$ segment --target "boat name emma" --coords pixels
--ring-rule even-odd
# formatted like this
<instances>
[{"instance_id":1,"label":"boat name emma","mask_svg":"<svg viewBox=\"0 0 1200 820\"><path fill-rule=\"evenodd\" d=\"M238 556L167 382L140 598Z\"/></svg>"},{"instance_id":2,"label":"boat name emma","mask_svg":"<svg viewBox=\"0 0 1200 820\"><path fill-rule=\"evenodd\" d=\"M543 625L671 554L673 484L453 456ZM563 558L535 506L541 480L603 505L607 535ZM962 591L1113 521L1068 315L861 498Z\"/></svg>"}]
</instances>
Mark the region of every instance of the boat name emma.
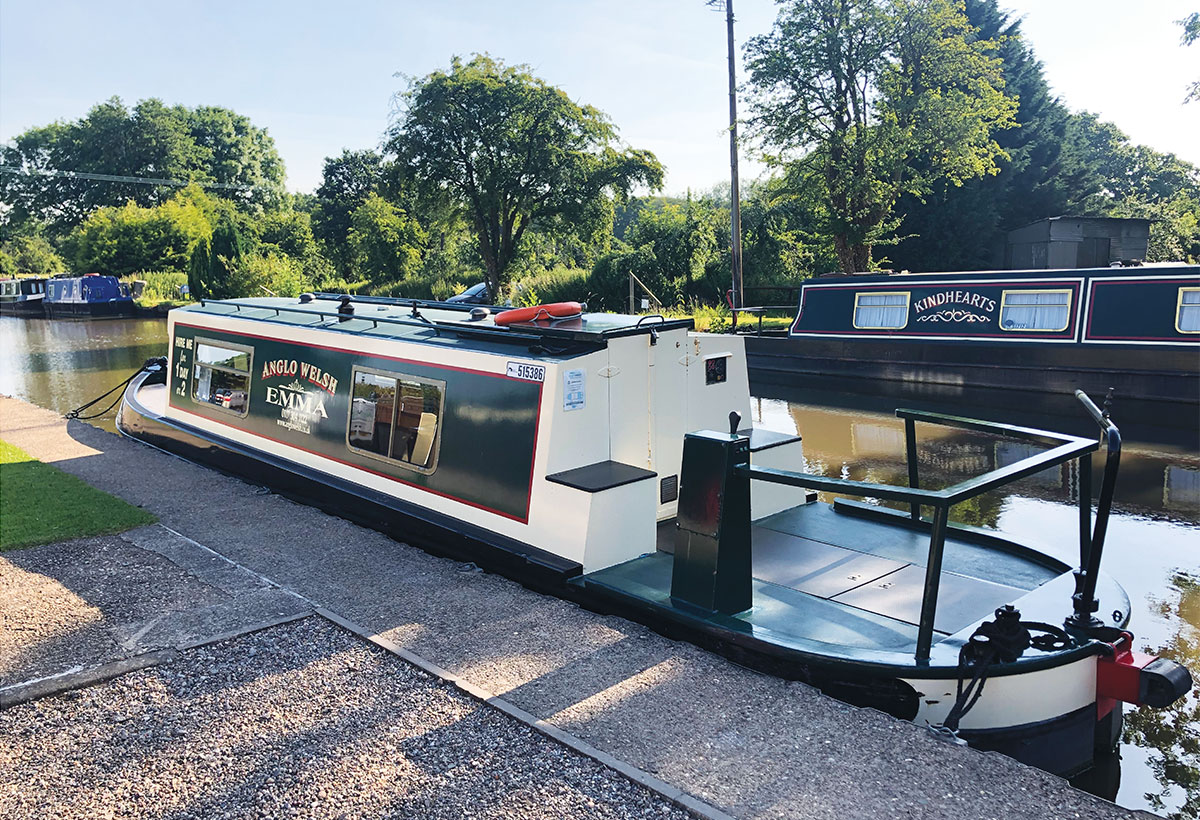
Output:
<instances>
[{"instance_id":1,"label":"boat name emma","mask_svg":"<svg viewBox=\"0 0 1200 820\"><path fill-rule=\"evenodd\" d=\"M914 304L915 312L920 313L927 309L953 303L965 303L976 308L991 312L996 309L996 301L978 294L960 290L938 292L924 298Z\"/></svg>"},{"instance_id":2,"label":"boat name emma","mask_svg":"<svg viewBox=\"0 0 1200 820\"><path fill-rule=\"evenodd\" d=\"M276 377L301 375L300 377L332 394L336 392L337 379L315 365L295 360L278 359L264 362L262 378L267 379Z\"/></svg>"}]
</instances>

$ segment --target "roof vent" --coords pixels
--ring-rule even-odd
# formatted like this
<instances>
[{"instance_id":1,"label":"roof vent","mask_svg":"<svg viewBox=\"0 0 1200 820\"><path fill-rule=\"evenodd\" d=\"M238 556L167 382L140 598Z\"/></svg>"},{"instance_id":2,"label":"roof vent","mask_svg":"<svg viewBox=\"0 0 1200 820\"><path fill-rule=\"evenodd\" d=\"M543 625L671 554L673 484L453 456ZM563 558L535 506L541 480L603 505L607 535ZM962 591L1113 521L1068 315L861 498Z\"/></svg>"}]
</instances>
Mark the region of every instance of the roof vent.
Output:
<instances>
[{"instance_id":1,"label":"roof vent","mask_svg":"<svg viewBox=\"0 0 1200 820\"><path fill-rule=\"evenodd\" d=\"M490 315L490 309L483 307L476 307L471 309L470 314L470 321L480 321L486 318Z\"/></svg>"},{"instance_id":2,"label":"roof vent","mask_svg":"<svg viewBox=\"0 0 1200 820\"><path fill-rule=\"evenodd\" d=\"M306 292L299 295L299 302L302 304L307 304L313 302L315 297L313 293L309 292Z\"/></svg>"}]
</instances>

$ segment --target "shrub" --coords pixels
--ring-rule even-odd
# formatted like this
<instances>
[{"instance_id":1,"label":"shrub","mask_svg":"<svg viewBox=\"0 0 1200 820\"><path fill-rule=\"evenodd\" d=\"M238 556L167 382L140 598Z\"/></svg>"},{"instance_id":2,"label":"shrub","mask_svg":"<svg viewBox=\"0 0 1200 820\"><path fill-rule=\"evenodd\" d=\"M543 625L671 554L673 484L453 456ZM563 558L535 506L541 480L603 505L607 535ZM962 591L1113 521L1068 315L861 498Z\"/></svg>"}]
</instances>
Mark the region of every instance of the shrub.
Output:
<instances>
[{"instance_id":1,"label":"shrub","mask_svg":"<svg viewBox=\"0 0 1200 820\"><path fill-rule=\"evenodd\" d=\"M145 304L153 305L165 302L171 302L189 298L180 294L180 288L188 283L188 277L185 273L174 271L144 271L122 277L122 281L132 284L137 279L145 282L139 301Z\"/></svg>"},{"instance_id":2,"label":"shrub","mask_svg":"<svg viewBox=\"0 0 1200 820\"><path fill-rule=\"evenodd\" d=\"M526 277L513 285L512 294L512 304L519 306L524 306L569 301L589 302L590 307L593 300L591 289L591 276L588 271L559 265L551 269Z\"/></svg>"}]
</instances>

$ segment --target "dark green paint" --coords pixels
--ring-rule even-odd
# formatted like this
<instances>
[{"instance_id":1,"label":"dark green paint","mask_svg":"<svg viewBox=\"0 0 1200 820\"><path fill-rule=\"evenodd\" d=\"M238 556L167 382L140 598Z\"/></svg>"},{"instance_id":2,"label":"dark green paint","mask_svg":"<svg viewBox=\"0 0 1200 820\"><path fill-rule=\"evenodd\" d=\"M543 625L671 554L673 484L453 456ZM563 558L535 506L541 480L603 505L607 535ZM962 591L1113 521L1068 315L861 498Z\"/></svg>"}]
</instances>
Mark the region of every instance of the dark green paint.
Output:
<instances>
[{"instance_id":1,"label":"dark green paint","mask_svg":"<svg viewBox=\"0 0 1200 820\"><path fill-rule=\"evenodd\" d=\"M527 515L541 384L492 375L338 350L322 349L276 339L263 339L177 324L172 341L171 406L251 433L316 453L524 521ZM446 386L437 462L428 475L351 449L347 444L353 367L413 376L444 382ZM252 348L248 413L244 416L191 398L191 379L196 337ZM268 388L289 385L296 379L321 401L325 416L312 421L309 434L280 425L282 407L268 402ZM305 380L300 372L264 378L264 363L277 360L310 364L336 380L332 394ZM336 337L333 342L350 341Z\"/></svg>"}]
</instances>

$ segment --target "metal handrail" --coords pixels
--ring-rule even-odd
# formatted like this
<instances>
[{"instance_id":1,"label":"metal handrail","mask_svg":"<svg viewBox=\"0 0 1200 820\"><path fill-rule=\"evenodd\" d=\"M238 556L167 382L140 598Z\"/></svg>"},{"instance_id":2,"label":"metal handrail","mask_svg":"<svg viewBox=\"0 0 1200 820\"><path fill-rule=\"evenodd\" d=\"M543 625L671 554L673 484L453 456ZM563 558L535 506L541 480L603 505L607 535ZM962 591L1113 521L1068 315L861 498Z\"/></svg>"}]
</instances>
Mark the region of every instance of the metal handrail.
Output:
<instances>
[{"instance_id":1,"label":"metal handrail","mask_svg":"<svg viewBox=\"0 0 1200 820\"><path fill-rule=\"evenodd\" d=\"M465 335L490 336L512 342L542 342L541 336L488 325L467 326L446 322L433 322L427 319L409 319L389 317L376 317L358 314L346 314L325 310L286 306L265 305L245 302L233 299L201 300L200 305L204 307L209 300L218 305L229 305L240 313L242 308L253 310L274 311L277 318L283 312L335 319L340 323L356 320L372 323L372 329L377 329L380 324L414 327L438 334L443 330ZM273 321L270 319L258 319L262 321Z\"/></svg>"},{"instance_id":2,"label":"metal handrail","mask_svg":"<svg viewBox=\"0 0 1200 820\"><path fill-rule=\"evenodd\" d=\"M929 661L950 507L996 488L1077 458L1090 464L1091 454L1099 449L1100 441L1018 426L919 411L898 409L895 414L906 421L906 456L910 486L884 485L755 466L745 463L733 467L734 474L771 483L900 501L912 504L912 518L919 521L921 505L933 507L929 552L915 654L918 663ZM920 489L916 455L915 425L917 421L989 433L1058 446L939 490ZM1095 593L1102 548L1119 460L1120 435L1115 425L1079 390L1076 395L1101 426L1103 439L1108 439L1109 453L1095 530L1081 524L1081 562L1076 574L1075 613L1072 624L1090 627L1093 612L1098 609ZM1090 509L1090 497L1080 502ZM1083 623L1085 609L1087 623Z\"/></svg>"}]
</instances>

